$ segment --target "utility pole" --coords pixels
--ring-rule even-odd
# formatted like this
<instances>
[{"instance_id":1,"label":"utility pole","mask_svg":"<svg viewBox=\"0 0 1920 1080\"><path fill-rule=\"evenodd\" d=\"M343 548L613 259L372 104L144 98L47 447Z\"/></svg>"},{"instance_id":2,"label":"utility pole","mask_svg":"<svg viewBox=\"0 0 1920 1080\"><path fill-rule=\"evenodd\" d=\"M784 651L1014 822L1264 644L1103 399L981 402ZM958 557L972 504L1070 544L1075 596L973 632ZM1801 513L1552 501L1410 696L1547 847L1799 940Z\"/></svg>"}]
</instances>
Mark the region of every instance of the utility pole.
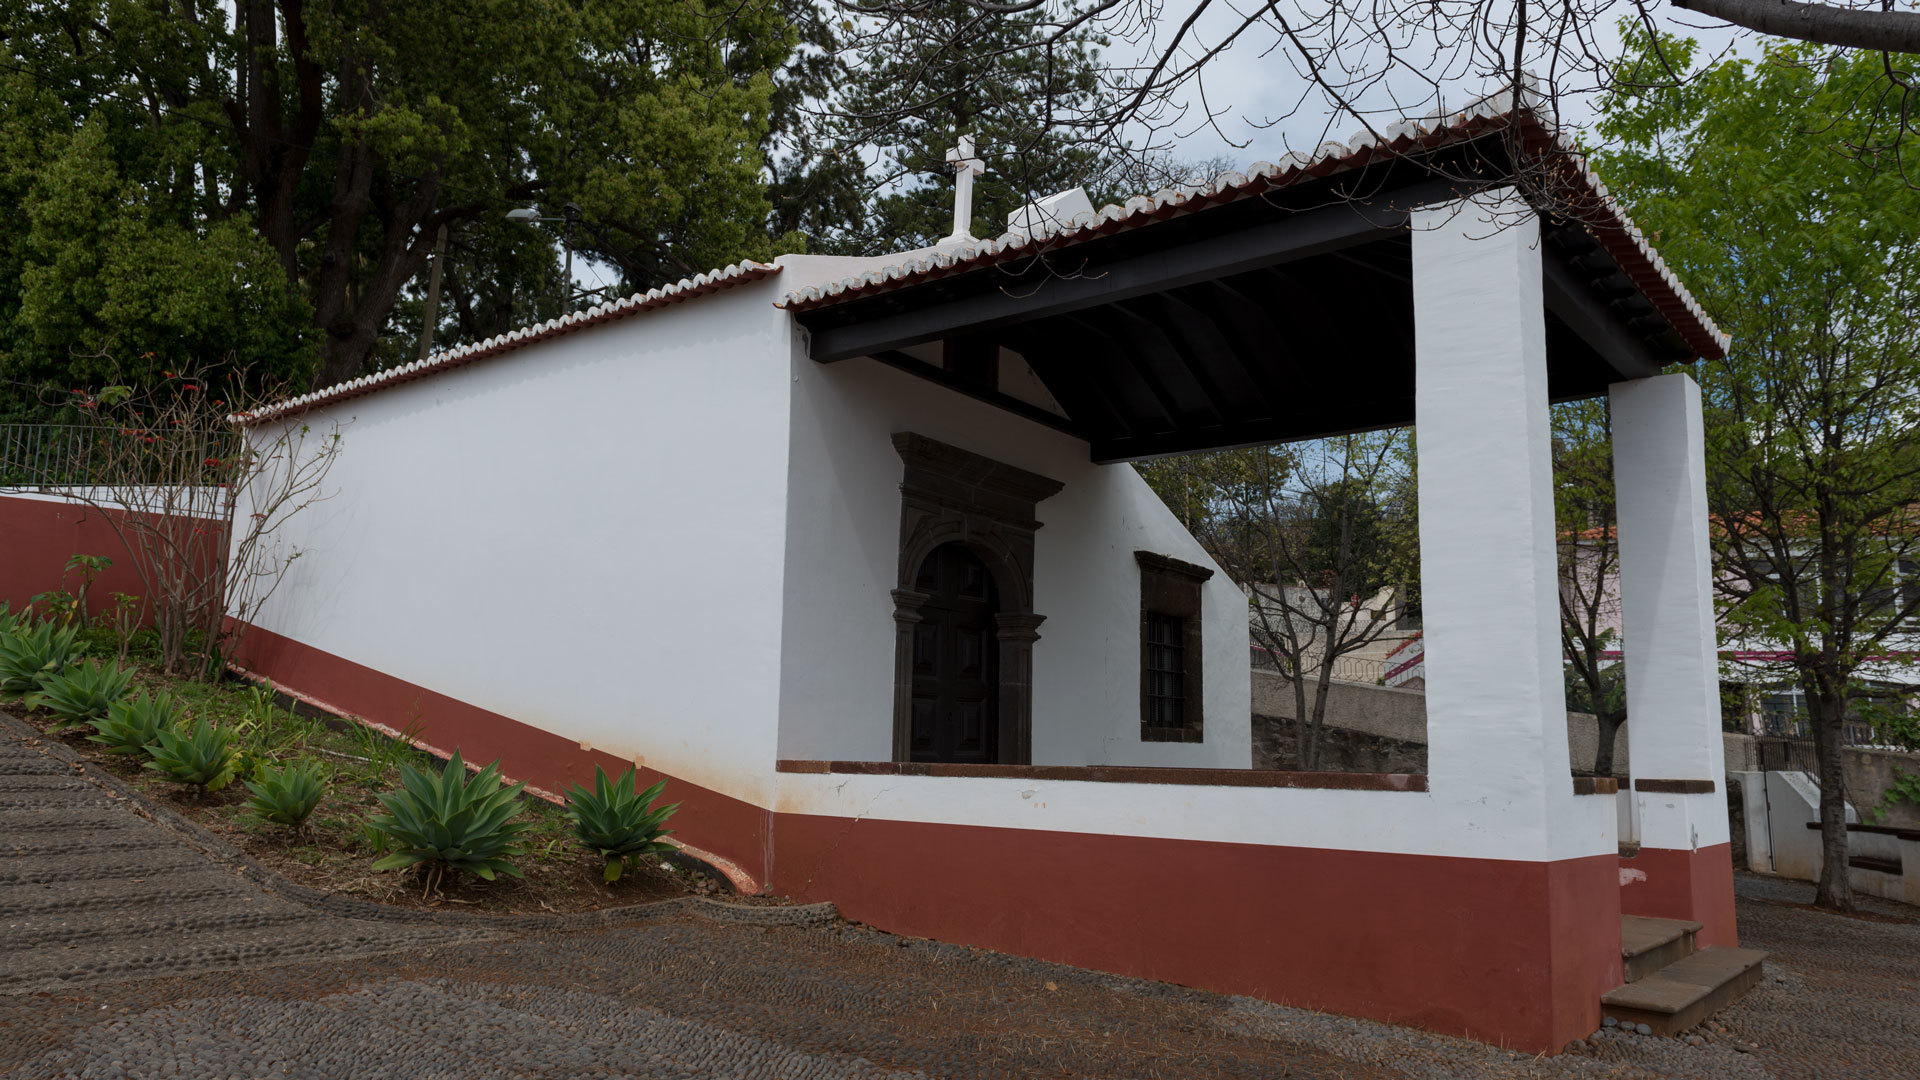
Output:
<instances>
[{"instance_id":1,"label":"utility pole","mask_svg":"<svg viewBox=\"0 0 1920 1080\"><path fill-rule=\"evenodd\" d=\"M449 237L448 226L443 223L438 229L425 305L424 322L420 340L419 359L424 360L429 357L437 324L437 315L443 266Z\"/></svg>"}]
</instances>

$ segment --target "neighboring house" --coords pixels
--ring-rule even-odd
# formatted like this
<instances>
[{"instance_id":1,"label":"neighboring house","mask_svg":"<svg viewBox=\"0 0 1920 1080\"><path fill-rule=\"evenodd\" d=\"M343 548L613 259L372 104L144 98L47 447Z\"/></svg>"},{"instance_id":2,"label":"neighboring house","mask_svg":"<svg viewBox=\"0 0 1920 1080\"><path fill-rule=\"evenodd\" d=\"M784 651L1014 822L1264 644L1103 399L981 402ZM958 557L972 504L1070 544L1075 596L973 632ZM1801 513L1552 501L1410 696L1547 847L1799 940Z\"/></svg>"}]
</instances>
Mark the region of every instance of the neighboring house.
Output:
<instances>
[{"instance_id":1,"label":"neighboring house","mask_svg":"<svg viewBox=\"0 0 1920 1080\"><path fill-rule=\"evenodd\" d=\"M289 690L555 791L600 765L667 779L678 838L728 866L745 887L836 903L847 917L896 931L1448 1031L1550 1053L1600 1027L1600 997L1622 981L1621 911L1697 920L1703 945L1735 942L1707 582L1692 570L1706 543L1698 387L1664 365L1723 354L1724 340L1560 137L1531 108L1497 97L1444 121L1392 124L1384 134L988 241L958 235L932 250L866 258L788 257L729 269L305 396L252 418L261 431L341 425L332 497L284 538L305 551L235 658ZM1130 459L1408 424L1417 421L1430 770L1420 777L1250 771L1246 601L1131 468ZM1571 779L1554 616L1548 399L1605 395L1615 401L1623 516L1650 523L1625 557L1625 622L1650 653L1629 672L1669 691L1635 740L1635 772L1671 781L1642 808L1641 887L1620 888L1615 794ZM1510 184L1543 168L1567 181L1550 213L1535 213Z\"/></svg>"},{"instance_id":2,"label":"neighboring house","mask_svg":"<svg viewBox=\"0 0 1920 1080\"><path fill-rule=\"evenodd\" d=\"M1792 676L1789 652L1781 642L1741 636L1727 617L1727 609L1721 603L1717 628L1723 724L1726 730L1790 738L1810 739L1804 693ZM1604 581L1594 584L1604 560L1595 553L1600 543L1614 543L1613 537L1561 537L1561 590L1581 597L1579 604L1596 607L1598 628L1612 634L1606 656L1617 662L1622 655L1619 581L1616 567L1610 564ZM1920 704L1920 615L1908 619L1883 654L1862 665L1863 702L1877 709L1905 712ZM1892 568L1892 579L1879 600L1891 612L1920 600L1920 561L1901 559ZM1869 746L1876 740L1864 709L1857 721L1848 723L1846 737L1848 745Z\"/></svg>"},{"instance_id":3,"label":"neighboring house","mask_svg":"<svg viewBox=\"0 0 1920 1080\"><path fill-rule=\"evenodd\" d=\"M1335 659L1333 678L1346 682L1381 683L1397 662L1389 660L1420 635L1419 620L1397 602L1395 589L1385 586L1369 596L1351 598L1351 625L1344 636L1349 640L1366 637L1365 643L1342 654ZM1319 668L1326 649L1325 630L1317 617L1325 601L1326 589L1263 584L1242 587L1248 598L1253 660L1256 667L1274 667L1273 649L1265 642L1265 634L1286 634L1288 625L1304 643L1302 668L1310 678Z\"/></svg>"}]
</instances>

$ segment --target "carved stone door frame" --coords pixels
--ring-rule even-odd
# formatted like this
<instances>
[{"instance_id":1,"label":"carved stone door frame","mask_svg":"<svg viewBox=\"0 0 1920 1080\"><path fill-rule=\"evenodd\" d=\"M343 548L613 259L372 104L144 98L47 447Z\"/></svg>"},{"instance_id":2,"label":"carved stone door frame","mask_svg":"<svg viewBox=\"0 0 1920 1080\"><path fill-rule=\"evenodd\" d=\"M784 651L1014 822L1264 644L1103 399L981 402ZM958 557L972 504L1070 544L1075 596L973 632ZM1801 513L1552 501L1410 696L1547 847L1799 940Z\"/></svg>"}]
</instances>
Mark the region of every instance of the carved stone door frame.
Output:
<instances>
[{"instance_id":1,"label":"carved stone door frame","mask_svg":"<svg viewBox=\"0 0 1920 1080\"><path fill-rule=\"evenodd\" d=\"M892 591L896 636L893 761L910 760L914 633L929 595L914 588L918 570L933 550L948 542L962 543L981 559L994 577L1000 600L995 629L999 647L998 751L1002 764L1030 764L1032 731L1032 648L1044 618L1032 610L1036 504L1062 490L1062 483L911 432L899 432L891 439L904 464L897 587Z\"/></svg>"}]
</instances>

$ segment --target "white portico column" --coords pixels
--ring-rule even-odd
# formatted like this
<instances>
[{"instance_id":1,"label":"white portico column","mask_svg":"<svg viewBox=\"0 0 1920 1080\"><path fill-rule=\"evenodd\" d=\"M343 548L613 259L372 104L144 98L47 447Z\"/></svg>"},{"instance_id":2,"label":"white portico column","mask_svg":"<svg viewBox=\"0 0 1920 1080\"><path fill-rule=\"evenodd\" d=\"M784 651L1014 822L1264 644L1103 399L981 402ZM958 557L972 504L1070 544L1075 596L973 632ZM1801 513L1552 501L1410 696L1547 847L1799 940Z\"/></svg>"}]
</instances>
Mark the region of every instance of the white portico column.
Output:
<instances>
[{"instance_id":1,"label":"white portico column","mask_svg":"<svg viewBox=\"0 0 1920 1080\"><path fill-rule=\"evenodd\" d=\"M1430 783L1434 792L1470 793L1513 826L1525 820L1532 835L1516 838L1516 858L1543 858L1548 796L1571 792L1558 615L1539 219L1516 197L1496 195L1415 212L1412 235L1416 345L1416 403L1422 587L1425 628Z\"/></svg>"},{"instance_id":2,"label":"white portico column","mask_svg":"<svg viewBox=\"0 0 1920 1080\"><path fill-rule=\"evenodd\" d=\"M1630 913L1701 921L1700 944L1736 945L1728 814L1720 717L1716 627L1714 622L1700 389L1685 373L1617 383L1610 391L1620 568L1619 579L1631 770L1640 819L1642 852L1627 865L1647 875L1623 890L1623 908Z\"/></svg>"},{"instance_id":3,"label":"white portico column","mask_svg":"<svg viewBox=\"0 0 1920 1080\"><path fill-rule=\"evenodd\" d=\"M1550 1005L1554 1037L1563 1042L1599 1025L1599 997L1621 980L1616 811L1613 796L1577 795L1571 774L1560 640L1540 223L1526 204L1504 190L1467 202L1415 211L1411 232L1416 356L1416 433L1430 791L1434 812L1458 823L1454 829L1530 888L1492 893L1464 919L1460 932L1507 936L1543 961L1543 974L1523 988L1526 997Z\"/></svg>"}]
</instances>

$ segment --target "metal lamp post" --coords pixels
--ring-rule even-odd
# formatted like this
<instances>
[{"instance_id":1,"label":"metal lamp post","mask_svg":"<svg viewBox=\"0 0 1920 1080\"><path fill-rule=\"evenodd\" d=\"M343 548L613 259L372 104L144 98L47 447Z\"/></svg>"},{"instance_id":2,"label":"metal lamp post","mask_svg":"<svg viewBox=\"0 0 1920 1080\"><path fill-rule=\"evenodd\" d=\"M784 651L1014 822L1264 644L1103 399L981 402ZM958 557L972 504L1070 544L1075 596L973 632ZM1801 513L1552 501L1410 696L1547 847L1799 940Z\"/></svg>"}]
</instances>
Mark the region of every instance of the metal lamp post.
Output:
<instances>
[{"instance_id":1,"label":"metal lamp post","mask_svg":"<svg viewBox=\"0 0 1920 1080\"><path fill-rule=\"evenodd\" d=\"M564 222L563 243L565 262L562 296L563 311L571 311L575 293L572 274L573 258L572 228L581 216L580 207L570 202L564 204L562 216L542 216L537 208L517 208L507 212L506 219L513 222L525 224L560 221Z\"/></svg>"}]
</instances>

